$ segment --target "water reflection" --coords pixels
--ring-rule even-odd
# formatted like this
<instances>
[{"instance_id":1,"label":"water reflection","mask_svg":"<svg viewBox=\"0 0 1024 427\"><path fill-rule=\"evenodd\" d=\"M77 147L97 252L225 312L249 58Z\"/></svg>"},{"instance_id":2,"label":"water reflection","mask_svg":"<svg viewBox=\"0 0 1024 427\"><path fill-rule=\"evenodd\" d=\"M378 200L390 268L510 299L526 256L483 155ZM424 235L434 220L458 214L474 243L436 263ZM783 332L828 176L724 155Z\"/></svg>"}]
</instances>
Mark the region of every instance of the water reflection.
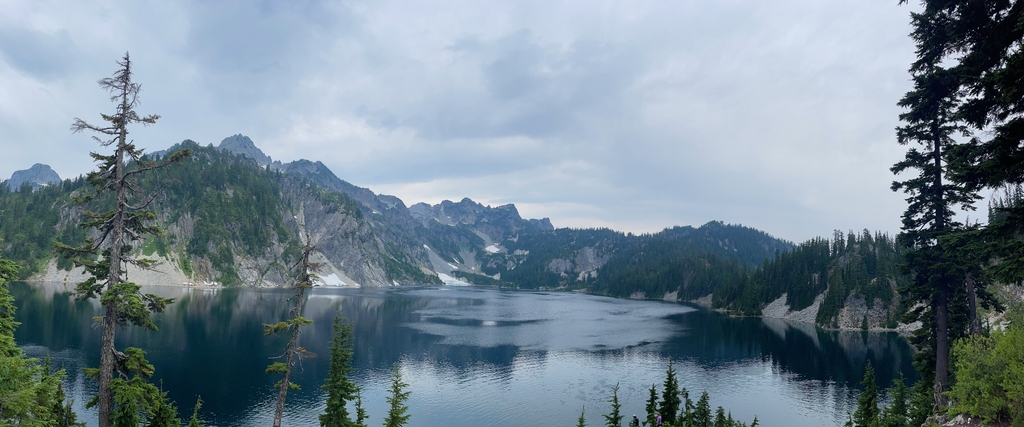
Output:
<instances>
[{"instance_id":1,"label":"water reflection","mask_svg":"<svg viewBox=\"0 0 1024 427\"><path fill-rule=\"evenodd\" d=\"M601 425L610 388L618 381L625 412L641 412L651 383L660 383L668 358L676 360L682 384L696 394L707 388L714 404L730 408L736 417L748 421L756 414L764 425L839 425L853 407L865 361L871 360L884 387L901 371L912 376L908 343L894 334L822 331L813 326L752 318L737 318L663 302L621 300L568 293L512 292L481 288L416 287L412 288L352 290L316 288L310 296L305 315L315 322L303 330L301 345L322 357L304 360L295 380L303 389L289 394L288 422L292 425L315 425L323 397L320 388L327 371L331 318L337 309L354 324L354 376L375 425L383 419L386 378L392 364L400 361L413 392L411 406L415 425L572 425L583 404L588 408L588 424ZM131 328L118 332L118 347L138 346L147 350L161 382L183 409L189 407L199 393L205 402L204 414L211 426L265 424L272 413L274 380L262 374L266 365L282 352L287 337L263 337L262 324L283 320L289 307L287 291L241 289L211 290L152 287L146 291L178 299L165 313L155 316L160 332ZM61 284L14 284L10 287L19 307L17 339L31 355L49 352L72 373L68 386L79 407L95 390L79 373L82 366L98 366L99 331L90 319L99 313L97 302L76 302Z\"/></svg>"}]
</instances>

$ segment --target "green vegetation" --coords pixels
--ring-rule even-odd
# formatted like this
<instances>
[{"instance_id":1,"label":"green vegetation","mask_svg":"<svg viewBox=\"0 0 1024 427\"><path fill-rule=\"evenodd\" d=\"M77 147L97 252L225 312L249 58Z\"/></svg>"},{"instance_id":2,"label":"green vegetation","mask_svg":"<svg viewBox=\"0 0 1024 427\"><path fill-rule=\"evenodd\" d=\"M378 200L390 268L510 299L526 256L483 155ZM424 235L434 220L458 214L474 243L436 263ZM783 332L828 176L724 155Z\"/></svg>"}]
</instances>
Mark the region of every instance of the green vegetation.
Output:
<instances>
[{"instance_id":1,"label":"green vegetation","mask_svg":"<svg viewBox=\"0 0 1024 427\"><path fill-rule=\"evenodd\" d=\"M281 374L282 378L273 386L278 390L278 395L273 423L273 427L280 427L282 419L287 393L290 389L298 390L299 386L289 380L295 363L307 356L307 351L298 345L298 340L301 327L309 325L312 321L302 316L302 311L306 298L305 291L313 287L313 283L317 278L316 274L319 264L311 261L310 257L317 249L308 240L303 248L300 260L297 266L299 270L294 286L296 293L294 297L295 305L289 312L289 319L272 324L264 324L265 335L269 336L284 331L290 332L290 338L282 356L285 361L273 363L266 368L266 374Z\"/></svg>"},{"instance_id":2,"label":"green vegetation","mask_svg":"<svg viewBox=\"0 0 1024 427\"><path fill-rule=\"evenodd\" d=\"M896 380L893 387L888 390L891 402L888 407L880 408L880 394L877 389L873 366L868 362L862 382L863 389L858 399L858 405L856 410L845 425L847 427L905 427L922 425L925 419L915 420L908 417L908 397L902 376ZM914 393L926 397L930 396L931 391L919 387ZM919 384L926 383L922 380ZM926 411L931 410L930 406Z\"/></svg>"},{"instance_id":3,"label":"green vegetation","mask_svg":"<svg viewBox=\"0 0 1024 427\"><path fill-rule=\"evenodd\" d=\"M73 180L66 180L58 184L42 187L34 191L30 185L26 184L19 189L11 190L5 185L0 185L0 251L6 258L16 261L20 267L18 279L23 279L41 271L45 264L52 256L53 241L57 239L77 246L85 242L86 230L67 224L74 211L70 206L70 194L80 190L86 185L85 178L80 178ZM68 260L61 258L58 265L64 268L69 268L71 264Z\"/></svg>"},{"instance_id":4,"label":"green vegetation","mask_svg":"<svg viewBox=\"0 0 1024 427\"><path fill-rule=\"evenodd\" d=\"M407 389L409 385L402 380L400 365L396 362L393 367L391 378L390 394L386 399L389 405L388 413L383 423L384 427L401 427L407 425L411 415L407 413L409 408L405 404L411 394Z\"/></svg>"},{"instance_id":5,"label":"green vegetation","mask_svg":"<svg viewBox=\"0 0 1024 427\"><path fill-rule=\"evenodd\" d=\"M994 279L1006 284L1024 280L1024 258L1020 257L1021 233L1024 229L1024 205L994 209L1000 214L986 225L958 223L953 215L953 206L972 211L982 189L1002 189L1024 184L1024 91L1020 91L1024 57L1020 44L1024 36L1024 8L1020 1L991 2L923 0L922 12L911 13L917 57L909 69L915 86L898 104L907 110L899 118L905 124L896 130L900 145L912 144L904 159L891 168L896 173L916 171L916 175L891 187L908 195L899 242L906 248L906 271L913 279L902 291L908 304L920 305L906 316L907 321L921 320L923 326L911 339L920 351L916 358L917 368L934 389L933 402L941 412L947 408L946 390L950 387L950 344L958 338L982 333L977 316L979 304L996 306L985 288Z\"/></svg>"},{"instance_id":6,"label":"green vegetation","mask_svg":"<svg viewBox=\"0 0 1024 427\"><path fill-rule=\"evenodd\" d=\"M992 331L990 336L970 336L957 341L953 348L953 355L956 381L947 394L952 400L951 415L964 414L981 418L985 423L1010 422L1015 427L1024 426L1024 342L1024 316L1019 306L1011 315L1011 322L1006 329Z\"/></svg>"},{"instance_id":7,"label":"green vegetation","mask_svg":"<svg viewBox=\"0 0 1024 427\"><path fill-rule=\"evenodd\" d=\"M127 137L129 124L140 123L146 125L155 123L159 115L139 116L134 110L138 103L141 85L132 81L132 64L127 52L112 77L101 79L98 83L118 104L114 113L100 115L109 125L97 126L76 118L71 127L73 132L89 131L110 139L94 138L103 146L114 146L112 154L90 153L99 164L98 169L88 174L85 179L93 188L92 192L83 191L73 199L84 208L81 228L94 230L99 237L86 239L84 243L74 246L60 242L54 242L55 249L60 255L72 260L75 265L84 267L90 277L77 285L75 292L80 299L99 298L103 307L100 367L90 372L98 379L98 407L100 427L125 424L137 418L139 409L148 410L153 417L163 404L163 394L153 396L151 387L146 386L145 377L152 374L152 368L141 355L145 353L137 349L126 349L128 363L136 364L125 366L123 358L118 358L114 340L116 327L131 324L156 330L149 316L151 312L162 312L172 299L141 293L139 285L127 281L127 265L148 268L154 264L154 260L132 258L130 241L162 234L162 229L151 224L156 216L146 209L146 193L140 193L134 179L138 175L163 168L188 156L188 150L177 151L158 163L141 158L142 153ZM125 369L135 373L131 380L113 377L115 371L120 373ZM92 201L106 210L92 211L87 209ZM167 418L166 424L174 420Z\"/></svg>"},{"instance_id":8,"label":"green vegetation","mask_svg":"<svg viewBox=\"0 0 1024 427\"><path fill-rule=\"evenodd\" d=\"M691 400L685 387L679 387L671 360L664 381L665 386L661 401L657 402L657 391L654 385L649 389L650 396L646 404L646 420L642 425L649 426L657 426L659 417L664 427L748 427L747 424L732 418L731 411L727 416L724 408L720 406L716 409L716 414L712 415L709 394L705 390L695 406ZM756 427L758 423L756 416L749 427ZM613 397L617 401L615 394L617 387L613 391Z\"/></svg>"},{"instance_id":9,"label":"green vegetation","mask_svg":"<svg viewBox=\"0 0 1024 427\"><path fill-rule=\"evenodd\" d=\"M606 423L606 427L620 427L622 420L625 417L620 413L621 405L619 402L618 395L619 386L617 382L616 384L612 389L612 396L608 401L611 406L611 413L603 415Z\"/></svg>"},{"instance_id":10,"label":"green vegetation","mask_svg":"<svg viewBox=\"0 0 1024 427\"><path fill-rule=\"evenodd\" d=\"M832 241L820 238L813 239L798 246L792 251L779 254L740 281L726 283L715 296L715 307L727 307L735 312L747 314L759 314L762 305L786 294L791 310L800 310L811 305L818 295L825 294L816 319L819 325L836 327L838 314L850 294L863 298L870 309L877 299L887 305L891 303L898 287L908 279L897 270L901 260L901 251L890 237L881 233L871 234L866 229L859 235L850 232L845 236L837 230Z\"/></svg>"},{"instance_id":11,"label":"green vegetation","mask_svg":"<svg viewBox=\"0 0 1024 427\"><path fill-rule=\"evenodd\" d=\"M328 379L321 388L327 391L327 395L325 412L319 416L320 427L351 427L364 426L363 421L365 414L360 417L358 413L361 408L357 407L357 421L351 421L346 404L357 399L359 388L348 376L351 371L352 347L352 325L341 320L340 314L336 313L333 322L333 336L330 347L330 362Z\"/></svg>"},{"instance_id":12,"label":"green vegetation","mask_svg":"<svg viewBox=\"0 0 1024 427\"><path fill-rule=\"evenodd\" d=\"M192 158L175 168L150 174L139 184L143 189L160 195L157 205L157 214L167 223L175 223L183 217L192 222L192 234L186 242L172 242L173 236L159 237L151 245L157 248L178 244L183 247L182 270L193 270L189 257L209 260L212 267L218 274L214 279L226 286L235 286L243 284L237 270L236 255L242 254L252 257L263 257L273 244L287 244L286 257L273 265L283 269L282 263L294 262L298 255L299 243L293 239L283 221L281 209L284 204L279 189L285 177L278 172L270 172L255 166L242 157L203 146L187 140L178 145L193 152ZM340 205L342 199L325 194L320 195Z\"/></svg>"},{"instance_id":13,"label":"green vegetation","mask_svg":"<svg viewBox=\"0 0 1024 427\"><path fill-rule=\"evenodd\" d=\"M61 383L65 373L63 369L55 372L50 372L49 363L42 364L36 359L26 357L14 340L14 333L19 323L14 320L15 311L14 300L7 288L7 283L17 277L18 266L9 260L0 258L0 425L38 426L65 425L83 425L76 421L75 413L70 410L70 405L64 402L65 398Z\"/></svg>"}]
</instances>

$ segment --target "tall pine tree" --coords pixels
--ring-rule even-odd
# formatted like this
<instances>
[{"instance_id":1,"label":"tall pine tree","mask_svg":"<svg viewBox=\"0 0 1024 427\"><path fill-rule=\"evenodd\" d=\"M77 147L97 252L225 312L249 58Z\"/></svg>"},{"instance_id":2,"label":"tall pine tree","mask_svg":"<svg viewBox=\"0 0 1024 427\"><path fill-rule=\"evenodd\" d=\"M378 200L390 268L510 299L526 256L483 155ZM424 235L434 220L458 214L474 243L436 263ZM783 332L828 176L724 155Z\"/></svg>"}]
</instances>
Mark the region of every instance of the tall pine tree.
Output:
<instances>
[{"instance_id":1,"label":"tall pine tree","mask_svg":"<svg viewBox=\"0 0 1024 427\"><path fill-rule=\"evenodd\" d=\"M285 331L290 331L290 338L283 354L284 362L276 362L266 367L266 374L282 374L282 379L274 385L278 391L278 395L273 422L273 427L280 427L287 393L291 389L299 389L298 385L290 382L290 378L294 364L304 357L312 355L303 348L297 345L301 327L311 324L312 321L303 317L302 312L306 297L305 291L313 286L314 281L317 280L316 272L321 265L311 260L311 255L317 250L308 237L297 265L299 271L294 286L296 293L293 297L296 303L289 312L289 319L275 324L264 324L266 336Z\"/></svg>"},{"instance_id":2,"label":"tall pine tree","mask_svg":"<svg viewBox=\"0 0 1024 427\"><path fill-rule=\"evenodd\" d=\"M662 392L662 399L659 406L659 411L662 416L665 423L675 425L681 402L679 394L679 386L672 360L670 357Z\"/></svg>"},{"instance_id":3,"label":"tall pine tree","mask_svg":"<svg viewBox=\"0 0 1024 427\"><path fill-rule=\"evenodd\" d=\"M954 218L953 206L970 209L980 196L964 186L949 181L947 168L949 152L957 143L953 136L967 131L955 114L958 103L958 75L941 66L942 57L934 52L926 40L929 29L923 22L928 17L914 13L913 17L916 27L912 37L916 40L919 57L910 70L915 86L898 104L908 110L899 116L904 125L897 129L898 143L910 146L903 160L895 164L891 169L894 175L916 170L916 176L892 183L892 190L907 193L908 207L902 217L903 226L898 240L905 248L906 271L912 275L912 281L903 291L905 297L911 304L922 303L923 307L910 312L906 322L921 320L923 326L913 340L922 352L918 354L918 363L924 377L930 376L935 391L934 398L937 404L944 405L945 399L943 392L948 388L950 339L960 335L964 325L950 325L950 310L961 310L965 304L961 303L962 268L943 246L943 239L956 232L961 225Z\"/></svg>"},{"instance_id":4,"label":"tall pine tree","mask_svg":"<svg viewBox=\"0 0 1024 427\"><path fill-rule=\"evenodd\" d=\"M384 427L402 427L407 424L411 416L408 412L409 407L405 404L412 392L407 390L408 384L403 381L400 366L397 362L393 365L391 385L389 389L390 394L386 399L389 405L388 413L383 423Z\"/></svg>"},{"instance_id":5,"label":"tall pine tree","mask_svg":"<svg viewBox=\"0 0 1024 427\"><path fill-rule=\"evenodd\" d=\"M858 405L853 417L853 422L855 427L876 427L879 420L878 395L875 379L874 369L869 361L866 366L865 373L861 383L864 388L858 399Z\"/></svg>"},{"instance_id":6,"label":"tall pine tree","mask_svg":"<svg viewBox=\"0 0 1024 427\"><path fill-rule=\"evenodd\" d=\"M618 397L619 384L618 383L612 388L613 394L609 401L612 409L610 413L602 416L605 418L605 427L621 427L621 422L624 416L620 414L621 406Z\"/></svg>"},{"instance_id":7,"label":"tall pine tree","mask_svg":"<svg viewBox=\"0 0 1024 427\"><path fill-rule=\"evenodd\" d=\"M331 356L327 381L321 388L328 392L325 412L319 416L320 426L325 427L351 427L359 425L350 419L346 404L356 399L359 390L357 385L349 379L348 375L351 371L352 347L352 325L341 320L340 314L336 313L333 322L333 329L334 333L330 347Z\"/></svg>"},{"instance_id":8,"label":"tall pine tree","mask_svg":"<svg viewBox=\"0 0 1024 427\"><path fill-rule=\"evenodd\" d=\"M127 281L126 271L129 264L144 268L152 267L154 261L146 259L132 259L130 241L140 241L148 234L160 234L162 230L149 224L156 216L144 208L154 199L153 194L138 200L132 179L144 172L164 167L189 155L187 150L176 152L159 162L144 160L141 152L128 137L128 126L137 123L148 125L157 122L158 115L139 116L135 110L139 103L141 85L133 81L132 61L126 52L113 76L99 80L100 87L110 93L110 98L117 106L112 114L101 114L106 125L94 125L76 117L70 129L75 133L89 131L102 135L92 137L102 146L115 148L111 154L90 153L99 164L99 169L88 174L86 179L94 188L94 193L77 197L76 202L84 205L103 193L112 193L113 206L103 212L82 211L87 219L79 226L94 229L100 237L87 240L86 244L76 247L56 242L54 249L66 258L73 259L76 265L83 266L90 277L76 287L76 292L81 299L99 298L103 306L98 395L99 427L110 427L115 404L113 394L110 388L118 357L114 343L115 327L130 324L139 325L155 330L156 326L149 319L149 312L162 312L172 299L141 293L139 285Z\"/></svg>"}]
</instances>

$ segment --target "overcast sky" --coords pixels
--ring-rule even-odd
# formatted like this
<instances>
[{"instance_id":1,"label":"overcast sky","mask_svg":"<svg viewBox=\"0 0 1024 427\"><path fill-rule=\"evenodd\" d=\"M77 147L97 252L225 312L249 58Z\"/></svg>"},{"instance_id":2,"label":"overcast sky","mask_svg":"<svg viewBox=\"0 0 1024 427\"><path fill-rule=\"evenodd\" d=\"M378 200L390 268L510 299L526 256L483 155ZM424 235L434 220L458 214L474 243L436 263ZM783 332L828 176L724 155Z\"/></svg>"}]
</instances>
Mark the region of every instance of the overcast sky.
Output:
<instances>
[{"instance_id":1,"label":"overcast sky","mask_svg":"<svg viewBox=\"0 0 1024 427\"><path fill-rule=\"evenodd\" d=\"M893 134L901 111L895 104L910 87L907 69L914 56L907 7L896 0L650 1L295 1L90 1L0 0L0 180L35 163L48 163L65 179L94 168L87 152L99 149L89 136L68 131L74 116L96 122L113 108L95 81L116 71L115 61L129 50L143 91L139 113L163 115L154 127L131 129L137 145L153 152L185 139L216 145L227 136L244 133L275 160L322 160L342 179L414 203L469 198L488 205L515 203L524 217L549 217L556 227L608 227L622 231L654 232L673 225L699 225L712 220L743 224L798 242L839 229L898 231L905 197L888 190L893 178L888 168L904 155Z\"/></svg>"}]
</instances>

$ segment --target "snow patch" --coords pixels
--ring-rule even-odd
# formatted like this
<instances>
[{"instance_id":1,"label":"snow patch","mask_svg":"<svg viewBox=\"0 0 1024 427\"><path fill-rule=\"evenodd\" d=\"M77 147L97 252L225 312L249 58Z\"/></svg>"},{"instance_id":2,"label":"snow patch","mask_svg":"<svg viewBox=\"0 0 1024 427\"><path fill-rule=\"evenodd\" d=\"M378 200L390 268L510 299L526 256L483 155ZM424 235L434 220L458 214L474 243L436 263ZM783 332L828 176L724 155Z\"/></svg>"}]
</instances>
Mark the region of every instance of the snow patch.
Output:
<instances>
[{"instance_id":1,"label":"snow patch","mask_svg":"<svg viewBox=\"0 0 1024 427\"><path fill-rule=\"evenodd\" d=\"M485 246L485 251L489 252L490 253L497 253L501 251L501 249L494 244L493 244L486 247Z\"/></svg>"},{"instance_id":2,"label":"snow patch","mask_svg":"<svg viewBox=\"0 0 1024 427\"><path fill-rule=\"evenodd\" d=\"M470 284L466 282L445 274L443 273L438 273L438 276L446 286L470 286Z\"/></svg>"},{"instance_id":3,"label":"snow patch","mask_svg":"<svg viewBox=\"0 0 1024 427\"><path fill-rule=\"evenodd\" d=\"M350 286L345 282L335 273L332 273L326 276L320 276L319 279L324 285L329 286Z\"/></svg>"}]
</instances>

